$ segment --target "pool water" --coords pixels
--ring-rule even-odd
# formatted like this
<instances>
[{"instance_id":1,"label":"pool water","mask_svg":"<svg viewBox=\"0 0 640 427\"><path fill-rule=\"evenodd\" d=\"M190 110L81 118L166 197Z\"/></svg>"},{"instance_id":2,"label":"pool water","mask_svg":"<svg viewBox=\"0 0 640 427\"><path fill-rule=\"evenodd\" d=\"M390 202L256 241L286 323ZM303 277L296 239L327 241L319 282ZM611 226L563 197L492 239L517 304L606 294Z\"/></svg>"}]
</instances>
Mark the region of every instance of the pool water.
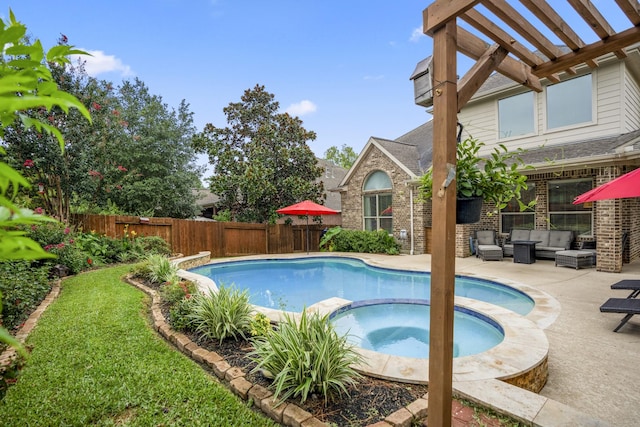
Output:
<instances>
[{"instance_id":1,"label":"pool water","mask_svg":"<svg viewBox=\"0 0 640 427\"><path fill-rule=\"evenodd\" d=\"M395 298L426 300L430 299L430 273L388 269L371 266L358 259L338 257L311 257L309 258L271 259L236 261L209 264L191 269L190 271L210 278L219 286L235 286L240 289L247 289L250 296L250 302L255 305L276 309L298 312L315 303L333 297L338 297L352 301ZM466 297L498 305L522 315L528 314L534 308L534 301L523 292L499 283L477 278L457 276L455 283L455 295Z\"/></svg>"},{"instance_id":2,"label":"pool water","mask_svg":"<svg viewBox=\"0 0 640 427\"><path fill-rule=\"evenodd\" d=\"M338 335L347 335L347 341L356 346L381 353L405 357L422 358L429 358L429 328L430 308L427 302L367 301L352 304L331 315L331 320ZM500 326L485 316L470 310L456 307L454 314L454 357L461 357L481 353L501 343L504 338L504 332Z\"/></svg>"}]
</instances>

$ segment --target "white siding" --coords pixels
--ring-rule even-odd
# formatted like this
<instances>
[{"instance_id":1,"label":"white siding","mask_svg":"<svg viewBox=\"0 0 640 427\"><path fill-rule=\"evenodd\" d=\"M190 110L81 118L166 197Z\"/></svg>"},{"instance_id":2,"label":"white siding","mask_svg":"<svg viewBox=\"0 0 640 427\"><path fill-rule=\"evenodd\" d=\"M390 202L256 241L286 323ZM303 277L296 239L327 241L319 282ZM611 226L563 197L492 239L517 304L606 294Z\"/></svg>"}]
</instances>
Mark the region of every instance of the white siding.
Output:
<instances>
[{"instance_id":1,"label":"white siding","mask_svg":"<svg viewBox=\"0 0 640 427\"><path fill-rule=\"evenodd\" d=\"M624 72L624 93L623 106L625 113L623 127L623 132L628 132L640 129L640 87L628 70L625 67Z\"/></svg>"},{"instance_id":2,"label":"white siding","mask_svg":"<svg viewBox=\"0 0 640 427\"><path fill-rule=\"evenodd\" d=\"M493 98L471 101L459 114L459 120L465 127L464 135L469 134L488 145L486 151L492 150L491 145L502 143L510 149L522 148L531 149L544 145L563 144L620 134L640 127L640 88L625 69L623 62L603 63L593 74L594 87L593 100L595 104L593 122L575 127L551 131L546 131L545 120L545 91L534 96L536 105L534 109L536 113L535 134L531 136L498 140L497 99L507 96L503 93Z\"/></svg>"}]
</instances>

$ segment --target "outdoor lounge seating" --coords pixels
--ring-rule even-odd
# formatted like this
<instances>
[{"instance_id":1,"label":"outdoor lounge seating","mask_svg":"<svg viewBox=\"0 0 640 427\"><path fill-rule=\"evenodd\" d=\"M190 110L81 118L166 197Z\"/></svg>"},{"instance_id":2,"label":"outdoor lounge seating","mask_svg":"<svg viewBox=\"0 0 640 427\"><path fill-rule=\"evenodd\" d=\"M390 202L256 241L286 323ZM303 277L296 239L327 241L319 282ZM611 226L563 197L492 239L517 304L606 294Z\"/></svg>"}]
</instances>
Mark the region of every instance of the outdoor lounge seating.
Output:
<instances>
[{"instance_id":1,"label":"outdoor lounge seating","mask_svg":"<svg viewBox=\"0 0 640 427\"><path fill-rule=\"evenodd\" d=\"M503 249L498 243L496 232L492 230L483 230L481 231L476 231L476 235L474 241L474 249L476 256L480 258L484 261L491 260L503 260Z\"/></svg>"},{"instance_id":2,"label":"outdoor lounge seating","mask_svg":"<svg viewBox=\"0 0 640 427\"><path fill-rule=\"evenodd\" d=\"M513 256L513 241L536 241L535 252L536 258L542 258L555 259L556 252L569 250L574 239L573 231L553 230L535 230L513 229L508 238L503 245L503 251L505 256Z\"/></svg>"},{"instance_id":3,"label":"outdoor lounge seating","mask_svg":"<svg viewBox=\"0 0 640 427\"><path fill-rule=\"evenodd\" d=\"M625 298L611 298L604 303L600 308L600 312L615 313L622 313L626 315L614 330L616 332L629 321L628 320L636 314L640 314L640 299L635 299L640 293L640 280L626 279L627 280L622 280L611 285L611 289L629 290L632 292Z\"/></svg>"},{"instance_id":4,"label":"outdoor lounge seating","mask_svg":"<svg viewBox=\"0 0 640 427\"><path fill-rule=\"evenodd\" d=\"M616 332L627 323L627 322L633 315L640 314L640 299L632 298L610 298L605 303L600 306L600 311L607 313L621 313L626 315L613 331Z\"/></svg>"},{"instance_id":5,"label":"outdoor lounge seating","mask_svg":"<svg viewBox=\"0 0 640 427\"><path fill-rule=\"evenodd\" d=\"M631 292L627 298L636 298L640 293L640 280L626 279L627 280L622 280L612 285L611 284L611 289L615 289L630 290Z\"/></svg>"}]
</instances>

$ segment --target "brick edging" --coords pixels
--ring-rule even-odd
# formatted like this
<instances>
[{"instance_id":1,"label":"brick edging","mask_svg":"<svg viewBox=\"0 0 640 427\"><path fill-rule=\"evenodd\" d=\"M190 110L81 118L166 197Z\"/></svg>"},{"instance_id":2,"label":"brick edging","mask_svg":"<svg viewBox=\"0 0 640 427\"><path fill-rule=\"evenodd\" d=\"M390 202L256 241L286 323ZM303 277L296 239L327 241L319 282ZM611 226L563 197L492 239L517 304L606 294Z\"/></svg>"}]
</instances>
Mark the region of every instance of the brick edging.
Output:
<instances>
[{"instance_id":1,"label":"brick edging","mask_svg":"<svg viewBox=\"0 0 640 427\"><path fill-rule=\"evenodd\" d=\"M33 311L26 321L22 325L14 337L17 340L22 344L24 344L26 339L36 325L39 319L48 306L57 298L60 292L60 288L61 278L54 281L51 289L45 298L40 303L35 311ZM16 350L12 347L10 347L0 355L0 371L2 371L8 366L9 366L16 356Z\"/></svg>"},{"instance_id":2,"label":"brick edging","mask_svg":"<svg viewBox=\"0 0 640 427\"><path fill-rule=\"evenodd\" d=\"M134 280L127 274L125 281L143 291L152 298L151 313L154 329L170 343L197 362L205 364L212 369L216 376L220 380L235 394L244 400L252 400L256 408L261 410L266 416L283 425L293 427L319 427L327 425L294 403L285 402L277 406L271 391L261 385L252 383L246 379L246 373L240 368L231 366L217 353L200 347L186 335L172 329L163 314L161 308L161 299L157 291ZM407 426L426 417L428 404L427 394L405 407L401 408L388 416L382 421L370 425L369 427L400 427Z\"/></svg>"}]
</instances>

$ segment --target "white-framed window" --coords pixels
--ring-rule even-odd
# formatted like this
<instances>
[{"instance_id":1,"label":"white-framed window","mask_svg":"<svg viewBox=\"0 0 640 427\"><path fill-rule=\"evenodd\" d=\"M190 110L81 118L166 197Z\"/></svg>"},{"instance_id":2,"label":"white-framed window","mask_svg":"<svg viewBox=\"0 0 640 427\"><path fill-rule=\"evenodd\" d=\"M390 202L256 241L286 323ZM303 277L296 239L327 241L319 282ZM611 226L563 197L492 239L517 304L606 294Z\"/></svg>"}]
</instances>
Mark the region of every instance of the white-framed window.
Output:
<instances>
[{"instance_id":1,"label":"white-framed window","mask_svg":"<svg viewBox=\"0 0 640 427\"><path fill-rule=\"evenodd\" d=\"M568 80L552 85L546 86L546 124L547 130L551 130L586 123L592 123L594 119L593 102L593 79L592 74L589 74Z\"/></svg>"},{"instance_id":2,"label":"white-framed window","mask_svg":"<svg viewBox=\"0 0 640 427\"><path fill-rule=\"evenodd\" d=\"M392 188L392 182L388 175L382 171L374 171L365 181L364 186L363 207L364 229L370 231L374 231L382 229L391 234L393 230Z\"/></svg>"},{"instance_id":3,"label":"white-framed window","mask_svg":"<svg viewBox=\"0 0 640 427\"><path fill-rule=\"evenodd\" d=\"M506 139L529 134L535 133L535 116L534 112L535 100L533 91L523 93L498 100L498 115L499 139Z\"/></svg>"},{"instance_id":4,"label":"white-framed window","mask_svg":"<svg viewBox=\"0 0 640 427\"><path fill-rule=\"evenodd\" d=\"M548 181L548 218L551 229L566 230L573 230L577 235L584 236L593 236L593 211L591 203L587 203L574 205L573 200L581 194L593 188L593 181L590 177L585 179L580 179Z\"/></svg>"},{"instance_id":5,"label":"white-framed window","mask_svg":"<svg viewBox=\"0 0 640 427\"><path fill-rule=\"evenodd\" d=\"M520 211L520 206L517 200L513 199L500 211L501 217L501 233L508 234L513 229L535 229L535 208L529 208L524 211ZM521 202L526 205L536 199L536 188L535 183L531 183L527 182L527 189L521 191Z\"/></svg>"}]
</instances>

